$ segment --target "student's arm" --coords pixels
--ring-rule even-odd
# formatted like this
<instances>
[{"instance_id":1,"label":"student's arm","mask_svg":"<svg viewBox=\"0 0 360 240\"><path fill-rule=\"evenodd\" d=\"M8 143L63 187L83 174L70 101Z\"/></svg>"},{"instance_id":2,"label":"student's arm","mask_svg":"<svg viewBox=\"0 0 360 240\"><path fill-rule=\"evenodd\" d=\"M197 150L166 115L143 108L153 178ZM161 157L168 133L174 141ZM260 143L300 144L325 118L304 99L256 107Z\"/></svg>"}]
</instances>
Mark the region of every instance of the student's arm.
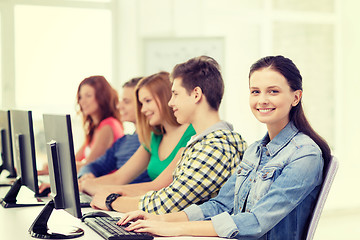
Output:
<instances>
[{"instance_id":1,"label":"student's arm","mask_svg":"<svg viewBox=\"0 0 360 240\"><path fill-rule=\"evenodd\" d=\"M183 148L180 148L177 154L172 161L162 173L154 180L153 181L140 183L123 185L119 186L114 186L114 192L120 193L121 194L125 196L139 196L144 194L149 191L153 190L156 191L161 189L170 185L173 180L173 172L179 160L183 150Z\"/></svg>"},{"instance_id":2,"label":"student's arm","mask_svg":"<svg viewBox=\"0 0 360 240\"><path fill-rule=\"evenodd\" d=\"M99 177L107 174L116 169L116 163L114 155L116 150L116 142L112 147L107 150L105 154L101 156L93 162L82 167L78 173L78 177L82 177L83 175L91 173L95 177Z\"/></svg>"},{"instance_id":3,"label":"student's arm","mask_svg":"<svg viewBox=\"0 0 360 240\"><path fill-rule=\"evenodd\" d=\"M227 212L233 212L236 176L238 176L234 173L230 178L224 185L217 196L204 203L200 205L193 204L187 208L180 212L175 212L164 214L157 215L152 213L152 214L139 210L125 209L123 205L128 202L132 198L121 197L112 203L112 207L116 210L122 212L126 212L119 223L120 224L125 224L130 221L134 221L139 219L146 220L151 220L173 222L196 221L202 221L209 218L222 213ZM134 201L140 199L136 198L133 198ZM105 198L101 202L105 202L106 195Z\"/></svg>"},{"instance_id":4,"label":"student's arm","mask_svg":"<svg viewBox=\"0 0 360 240\"><path fill-rule=\"evenodd\" d=\"M146 168L149 162L150 157L150 153L147 152L143 146L140 146L133 156L119 169L116 172L93 179L86 180L81 183L80 190L86 192L91 195L93 195L101 190L101 185L112 184L119 185L123 184L127 184L141 174Z\"/></svg>"},{"instance_id":5,"label":"student's arm","mask_svg":"<svg viewBox=\"0 0 360 240\"><path fill-rule=\"evenodd\" d=\"M136 210L138 205L139 197L118 197L112 204L112 208L117 211L120 212L127 212ZM105 200L107 196L112 192L110 191L103 190L103 191L96 193L92 198L92 200L90 204L92 208L96 209L107 210L108 210L105 204ZM124 211L119 211L119 206L122 205L121 208Z\"/></svg>"},{"instance_id":6,"label":"student's arm","mask_svg":"<svg viewBox=\"0 0 360 240\"><path fill-rule=\"evenodd\" d=\"M117 168L116 167L115 161L111 161L107 153L106 154L100 157L96 160L91 163L84 166L79 170L78 177L80 177L80 181L81 180L84 175L92 174L95 177L97 177L105 175L109 173L113 170Z\"/></svg>"},{"instance_id":7,"label":"student's arm","mask_svg":"<svg viewBox=\"0 0 360 240\"><path fill-rule=\"evenodd\" d=\"M93 143L92 143L90 155L85 158L85 164L91 163L101 156L105 154L106 150L112 146L114 137L113 138L113 133L112 129L109 125L105 125L100 129L98 129L94 135Z\"/></svg>"},{"instance_id":8,"label":"student's arm","mask_svg":"<svg viewBox=\"0 0 360 240\"><path fill-rule=\"evenodd\" d=\"M208 200L214 192L218 191L225 182L231 173L229 172L230 168L227 164L231 156L223 153L223 145L225 140L219 139L217 141L213 140L211 145L206 142L202 144L196 144L191 149L186 148L181 160L178 172L174 179L170 185L157 191L148 191L145 195L138 198L125 197L121 197L114 201L114 209L120 212L124 212L133 211L139 209L152 213L163 214L167 212L172 212L179 211L192 204ZM100 203L105 202L106 195L105 198L98 202ZM127 204L121 204L125 202Z\"/></svg>"}]
</instances>

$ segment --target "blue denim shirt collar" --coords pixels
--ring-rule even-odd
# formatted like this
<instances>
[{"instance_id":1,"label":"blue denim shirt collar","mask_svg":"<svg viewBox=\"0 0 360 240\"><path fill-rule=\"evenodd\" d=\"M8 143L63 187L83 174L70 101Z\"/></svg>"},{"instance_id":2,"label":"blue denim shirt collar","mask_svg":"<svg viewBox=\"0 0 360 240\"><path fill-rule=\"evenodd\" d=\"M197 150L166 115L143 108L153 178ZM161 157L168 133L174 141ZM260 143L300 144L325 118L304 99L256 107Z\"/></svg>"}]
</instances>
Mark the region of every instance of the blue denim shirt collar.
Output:
<instances>
[{"instance_id":1,"label":"blue denim shirt collar","mask_svg":"<svg viewBox=\"0 0 360 240\"><path fill-rule=\"evenodd\" d=\"M295 126L293 122L291 121L280 131L281 132L277 135L270 142L269 134L267 133L260 142L260 146L259 144L258 149L259 151L261 146L266 146L270 156L273 156L277 154L282 148L288 144L291 140L299 131Z\"/></svg>"}]
</instances>

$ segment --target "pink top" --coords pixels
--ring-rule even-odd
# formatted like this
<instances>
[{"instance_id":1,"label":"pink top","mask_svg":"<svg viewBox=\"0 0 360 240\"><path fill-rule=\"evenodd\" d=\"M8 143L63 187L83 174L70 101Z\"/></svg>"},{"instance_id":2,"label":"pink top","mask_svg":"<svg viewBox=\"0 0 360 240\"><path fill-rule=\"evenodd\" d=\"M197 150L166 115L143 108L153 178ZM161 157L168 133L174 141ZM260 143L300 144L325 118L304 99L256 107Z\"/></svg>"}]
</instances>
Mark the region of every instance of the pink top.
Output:
<instances>
[{"instance_id":1,"label":"pink top","mask_svg":"<svg viewBox=\"0 0 360 240\"><path fill-rule=\"evenodd\" d=\"M124 132L123 128L121 124L116 118L112 117L109 117L101 121L97 129L95 130L99 130L103 127L107 125L108 125L112 128L113 136L114 136L113 143L118 139L124 136Z\"/></svg>"},{"instance_id":2,"label":"pink top","mask_svg":"<svg viewBox=\"0 0 360 240\"><path fill-rule=\"evenodd\" d=\"M99 126L97 127L95 131L97 131L101 129L103 127L108 125L111 127L113 134L113 143L120 138L124 136L124 132L123 128L121 124L116 118L112 117L108 117L100 122ZM91 147L94 143L94 141L91 141L90 144L86 145L84 149L83 156L81 159L85 158L89 155L91 151Z\"/></svg>"}]
</instances>

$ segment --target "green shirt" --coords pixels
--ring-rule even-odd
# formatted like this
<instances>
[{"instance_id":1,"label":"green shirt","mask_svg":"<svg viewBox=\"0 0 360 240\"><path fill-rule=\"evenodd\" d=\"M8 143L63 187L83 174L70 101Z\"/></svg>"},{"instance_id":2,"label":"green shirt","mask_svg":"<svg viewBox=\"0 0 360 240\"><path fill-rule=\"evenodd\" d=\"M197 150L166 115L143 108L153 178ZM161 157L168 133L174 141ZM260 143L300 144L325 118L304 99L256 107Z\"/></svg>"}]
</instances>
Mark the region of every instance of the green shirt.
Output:
<instances>
[{"instance_id":1,"label":"green shirt","mask_svg":"<svg viewBox=\"0 0 360 240\"><path fill-rule=\"evenodd\" d=\"M186 130L178 143L167 158L163 160L160 160L158 153L159 146L161 142L163 135L157 135L152 132L151 135L151 139L150 143L151 151L145 147L146 150L151 154L150 161L147 168L148 173L149 177L153 180L157 178L161 173L172 161L178 152L180 148L181 148L185 147L192 136L196 134L196 133L192 125L189 125L189 126Z\"/></svg>"}]
</instances>

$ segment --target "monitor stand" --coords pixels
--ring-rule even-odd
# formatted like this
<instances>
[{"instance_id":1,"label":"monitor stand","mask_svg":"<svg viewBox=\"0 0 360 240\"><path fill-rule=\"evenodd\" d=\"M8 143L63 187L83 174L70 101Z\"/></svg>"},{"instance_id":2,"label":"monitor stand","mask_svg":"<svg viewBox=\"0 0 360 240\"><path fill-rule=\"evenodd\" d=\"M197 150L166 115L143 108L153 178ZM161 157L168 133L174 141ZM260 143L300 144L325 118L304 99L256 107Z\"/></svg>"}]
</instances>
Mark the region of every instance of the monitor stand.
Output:
<instances>
[{"instance_id":1,"label":"monitor stand","mask_svg":"<svg viewBox=\"0 0 360 240\"><path fill-rule=\"evenodd\" d=\"M67 230L62 230L61 234L60 232L52 231L52 230L48 228L47 224L52 212L55 207L54 202L53 200L50 200L45 206L28 230L32 237L36 238L47 239L66 239L79 237L83 235L84 235L84 230L80 228L74 226L70 226Z\"/></svg>"},{"instance_id":2,"label":"monitor stand","mask_svg":"<svg viewBox=\"0 0 360 240\"><path fill-rule=\"evenodd\" d=\"M12 185L10 189L7 193L4 198L0 198L1 205L5 208L21 207L32 206L37 206L46 204L40 199L38 198L33 197L35 198L29 200L30 202L21 203L17 203L17 197L20 190L22 186L21 178L19 177Z\"/></svg>"}]
</instances>

